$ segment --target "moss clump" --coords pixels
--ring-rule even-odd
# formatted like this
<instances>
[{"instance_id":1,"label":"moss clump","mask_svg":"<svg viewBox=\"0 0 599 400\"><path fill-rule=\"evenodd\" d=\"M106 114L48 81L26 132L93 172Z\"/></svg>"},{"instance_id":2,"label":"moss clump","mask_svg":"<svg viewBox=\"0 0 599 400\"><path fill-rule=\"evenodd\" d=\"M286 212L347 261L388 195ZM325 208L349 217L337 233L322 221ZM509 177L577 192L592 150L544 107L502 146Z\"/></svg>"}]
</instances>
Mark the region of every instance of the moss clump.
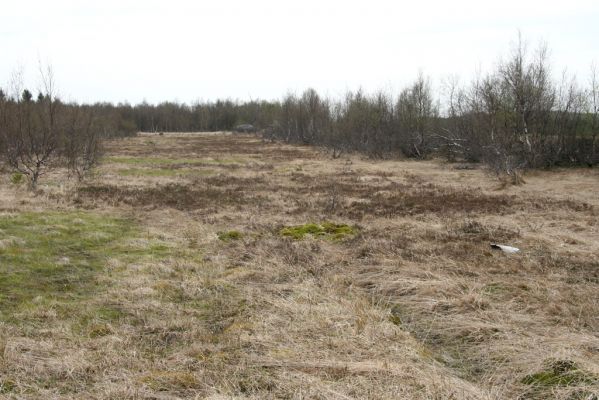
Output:
<instances>
[{"instance_id":1,"label":"moss clump","mask_svg":"<svg viewBox=\"0 0 599 400\"><path fill-rule=\"evenodd\" d=\"M311 223L283 228L280 232L280 235L290 237L296 240L302 240L307 234L315 237L322 237L333 240L340 240L348 236L354 235L356 232L356 228L350 226L345 224L337 224L330 222L323 222L320 224Z\"/></svg>"},{"instance_id":2,"label":"moss clump","mask_svg":"<svg viewBox=\"0 0 599 400\"><path fill-rule=\"evenodd\" d=\"M308 234L316 236L320 236L324 234L323 228L317 224L310 223L308 224L300 225L283 228L280 233L281 235L291 237L298 240L302 239Z\"/></svg>"},{"instance_id":3,"label":"moss clump","mask_svg":"<svg viewBox=\"0 0 599 400\"><path fill-rule=\"evenodd\" d=\"M401 310L400 306L396 304L391 308L390 312L389 321L395 325L401 325L402 321L401 320Z\"/></svg>"},{"instance_id":4,"label":"moss clump","mask_svg":"<svg viewBox=\"0 0 599 400\"><path fill-rule=\"evenodd\" d=\"M575 363L569 360L552 360L547 363L547 369L524 377L521 382L528 385L541 386L570 386L580 384L588 384L598 381L595 377L578 369Z\"/></svg>"},{"instance_id":5,"label":"moss clump","mask_svg":"<svg viewBox=\"0 0 599 400\"><path fill-rule=\"evenodd\" d=\"M234 230L230 230L232 231L220 232L219 231L218 236L219 240L227 242L229 241L238 240L242 238L242 234L238 231Z\"/></svg>"}]
</instances>

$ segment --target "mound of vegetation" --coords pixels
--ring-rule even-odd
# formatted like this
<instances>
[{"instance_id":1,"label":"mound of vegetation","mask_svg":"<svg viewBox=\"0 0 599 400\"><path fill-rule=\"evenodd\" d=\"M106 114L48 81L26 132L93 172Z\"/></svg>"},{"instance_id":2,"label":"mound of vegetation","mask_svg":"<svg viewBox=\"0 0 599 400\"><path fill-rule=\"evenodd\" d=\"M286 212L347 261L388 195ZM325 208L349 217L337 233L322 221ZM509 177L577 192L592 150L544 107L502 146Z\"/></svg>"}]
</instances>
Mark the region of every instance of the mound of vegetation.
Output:
<instances>
[{"instance_id":1,"label":"mound of vegetation","mask_svg":"<svg viewBox=\"0 0 599 400\"><path fill-rule=\"evenodd\" d=\"M357 228L344 224L337 224L330 222L323 222L319 224L311 223L287 227L283 228L279 233L283 236L290 237L296 240L304 239L305 236L309 235L315 237L321 237L332 240L340 240L357 233Z\"/></svg>"}]
</instances>

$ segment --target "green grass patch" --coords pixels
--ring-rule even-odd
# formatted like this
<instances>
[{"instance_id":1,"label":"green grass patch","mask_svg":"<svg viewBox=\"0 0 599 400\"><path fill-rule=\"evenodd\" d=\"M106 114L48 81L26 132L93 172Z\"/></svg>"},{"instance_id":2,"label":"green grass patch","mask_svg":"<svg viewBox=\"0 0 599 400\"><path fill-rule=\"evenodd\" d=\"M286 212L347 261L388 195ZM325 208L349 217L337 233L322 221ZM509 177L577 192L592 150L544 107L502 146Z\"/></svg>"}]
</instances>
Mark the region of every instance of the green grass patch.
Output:
<instances>
[{"instance_id":1,"label":"green grass patch","mask_svg":"<svg viewBox=\"0 0 599 400\"><path fill-rule=\"evenodd\" d=\"M230 230L232 231L220 232L219 231L218 235L219 240L226 242L232 241L234 240L238 240L242 238L242 236L241 232L234 230Z\"/></svg>"},{"instance_id":2,"label":"green grass patch","mask_svg":"<svg viewBox=\"0 0 599 400\"><path fill-rule=\"evenodd\" d=\"M344 224L337 224L330 222L323 222L319 224L311 223L287 227L283 228L279 233L283 236L290 237L296 240L304 239L308 235L333 240L340 240L353 235L357 234L357 228Z\"/></svg>"},{"instance_id":3,"label":"green grass patch","mask_svg":"<svg viewBox=\"0 0 599 400\"><path fill-rule=\"evenodd\" d=\"M10 319L13 313L33 308L68 304L86 296L97 287L96 273L102 269L107 258L126 255L128 251L122 240L137 233L129 220L78 212L74 213L46 212L44 213L24 213L0 217L0 299L0 319Z\"/></svg>"}]
</instances>

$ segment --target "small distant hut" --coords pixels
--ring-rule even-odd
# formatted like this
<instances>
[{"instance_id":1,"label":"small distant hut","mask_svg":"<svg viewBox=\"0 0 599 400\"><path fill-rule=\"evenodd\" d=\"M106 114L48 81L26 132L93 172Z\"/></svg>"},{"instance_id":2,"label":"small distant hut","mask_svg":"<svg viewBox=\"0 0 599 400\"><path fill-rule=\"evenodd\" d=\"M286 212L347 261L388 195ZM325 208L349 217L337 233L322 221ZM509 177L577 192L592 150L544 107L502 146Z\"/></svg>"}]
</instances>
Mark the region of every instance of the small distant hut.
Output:
<instances>
[{"instance_id":1,"label":"small distant hut","mask_svg":"<svg viewBox=\"0 0 599 400\"><path fill-rule=\"evenodd\" d=\"M239 133L254 133L256 132L256 128L251 124L242 124L234 127L233 131Z\"/></svg>"}]
</instances>

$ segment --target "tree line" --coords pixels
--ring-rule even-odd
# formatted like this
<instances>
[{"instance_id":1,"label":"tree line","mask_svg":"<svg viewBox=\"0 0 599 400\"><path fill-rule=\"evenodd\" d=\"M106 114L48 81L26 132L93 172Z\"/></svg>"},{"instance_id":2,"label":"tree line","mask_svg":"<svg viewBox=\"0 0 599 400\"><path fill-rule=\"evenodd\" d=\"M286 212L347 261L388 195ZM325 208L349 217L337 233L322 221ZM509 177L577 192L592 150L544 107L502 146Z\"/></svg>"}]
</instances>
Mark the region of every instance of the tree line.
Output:
<instances>
[{"instance_id":1,"label":"tree line","mask_svg":"<svg viewBox=\"0 0 599 400\"><path fill-rule=\"evenodd\" d=\"M464 85L454 79L445 81L440 90L434 90L430 79L422 74L396 95L383 91L367 93L362 90L350 91L340 98L327 98L310 88L299 94L290 93L275 101L245 101L221 100L186 104L167 102L154 105L143 102L137 105L104 103L84 104L64 102L58 97L51 68L40 69L41 87L36 97L23 86L22 74L14 74L7 90L0 90L0 156L10 169L28 177L31 187L35 187L40 176L51 166L66 166L72 175L81 180L99 159L102 138L130 136L139 131L153 132L174 131L228 131L240 124L253 124L265 139L325 147L335 158L347 152L360 152L374 158L401 157L423 158L440 155L452 160L483 162L499 173L507 175L517 182L523 169L567 165L596 165L599 161L599 82L596 68L592 67L589 80L583 84L565 74L558 79L551 73L545 44L530 52L521 38L506 59L501 61L488 73L479 75Z\"/></svg>"},{"instance_id":2,"label":"tree line","mask_svg":"<svg viewBox=\"0 0 599 400\"><path fill-rule=\"evenodd\" d=\"M289 94L280 102L276 120L267 132L269 136L289 142L321 145L330 149L333 155L337 156L345 151L359 151L378 158L398 156L424 158L434 155L443 155L449 160L461 160L485 163L497 172L507 175L518 183L522 169L565 165L596 165L599 161L599 84L596 67L592 67L590 77L584 86L565 74L556 80L550 72L546 45L541 45L531 53L520 40L507 59L498 63L490 73L478 76L470 83L461 86L455 79L446 81L443 90L443 95L434 93L429 79L421 74L413 83L394 96L382 91L369 94L359 91L347 93L340 101L321 97L316 91L309 89L299 96Z\"/></svg>"},{"instance_id":3,"label":"tree line","mask_svg":"<svg viewBox=\"0 0 599 400\"><path fill-rule=\"evenodd\" d=\"M419 158L441 155L450 160L483 162L499 173L504 173L518 181L520 171L527 168L550 167L560 165L596 165L599 161L599 82L596 68L592 66L589 79L581 83L564 73L557 78L551 71L546 45L541 44L532 52L520 37L508 56L487 73L478 75L470 82L461 85L456 79L447 79L436 92L429 78L421 74L397 95L382 91L367 93L362 90L348 92L340 98L327 98L310 88L299 94L290 93L275 101L234 102L230 100L192 104L164 103L157 105L142 104L129 108L138 129L146 131L202 131L231 130L238 124L248 123L258 127L266 139L326 147L336 157L345 152L360 152L376 158L401 156Z\"/></svg>"}]
</instances>

